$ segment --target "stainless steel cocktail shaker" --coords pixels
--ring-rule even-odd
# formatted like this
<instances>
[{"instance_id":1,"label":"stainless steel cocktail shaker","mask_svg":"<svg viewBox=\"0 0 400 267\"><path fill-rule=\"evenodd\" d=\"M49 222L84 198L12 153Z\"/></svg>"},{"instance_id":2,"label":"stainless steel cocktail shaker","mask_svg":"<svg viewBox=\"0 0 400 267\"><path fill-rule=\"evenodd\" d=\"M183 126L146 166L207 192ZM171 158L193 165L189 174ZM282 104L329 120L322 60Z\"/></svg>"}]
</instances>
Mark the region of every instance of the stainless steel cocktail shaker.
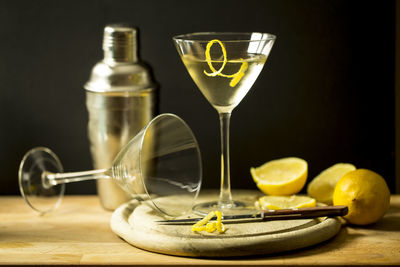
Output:
<instances>
[{"instance_id":1,"label":"stainless steel cocktail shaker","mask_svg":"<svg viewBox=\"0 0 400 267\"><path fill-rule=\"evenodd\" d=\"M92 70L91 77L85 86L86 92L86 104L89 115L88 134L93 164L95 169L109 168L120 149L156 115L157 109L157 87L151 76L150 69L138 59L137 32L135 28L118 25L107 25L104 30L103 48L104 52L104 59L96 64ZM113 210L130 198L112 179L102 179L97 181L97 189L103 208Z\"/></svg>"}]
</instances>

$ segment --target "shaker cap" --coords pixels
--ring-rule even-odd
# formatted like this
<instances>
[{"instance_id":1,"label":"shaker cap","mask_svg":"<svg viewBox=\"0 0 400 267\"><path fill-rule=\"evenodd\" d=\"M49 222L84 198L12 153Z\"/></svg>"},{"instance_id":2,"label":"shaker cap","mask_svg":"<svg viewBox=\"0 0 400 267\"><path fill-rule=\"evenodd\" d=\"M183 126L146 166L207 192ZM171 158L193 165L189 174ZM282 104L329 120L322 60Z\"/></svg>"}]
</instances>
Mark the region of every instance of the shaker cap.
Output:
<instances>
[{"instance_id":1,"label":"shaker cap","mask_svg":"<svg viewBox=\"0 0 400 267\"><path fill-rule=\"evenodd\" d=\"M156 87L156 83L153 81L150 68L138 60L137 51L137 29L121 24L109 24L104 29L103 47L104 55L104 59L95 65L92 70L90 78L85 87L86 90L94 92L135 92L152 89Z\"/></svg>"},{"instance_id":2,"label":"shaker cap","mask_svg":"<svg viewBox=\"0 0 400 267\"><path fill-rule=\"evenodd\" d=\"M108 63L119 62L133 62L137 61L137 30L133 27L122 24L109 24L104 29L103 44L104 58Z\"/></svg>"}]
</instances>

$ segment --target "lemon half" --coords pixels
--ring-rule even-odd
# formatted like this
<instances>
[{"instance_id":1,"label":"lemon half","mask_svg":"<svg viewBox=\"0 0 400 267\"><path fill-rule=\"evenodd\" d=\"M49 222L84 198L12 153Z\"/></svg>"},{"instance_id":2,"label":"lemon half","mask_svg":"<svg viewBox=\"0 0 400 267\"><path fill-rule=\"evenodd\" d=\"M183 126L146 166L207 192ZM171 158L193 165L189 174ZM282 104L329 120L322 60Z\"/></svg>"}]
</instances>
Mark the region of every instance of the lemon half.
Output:
<instances>
[{"instance_id":1,"label":"lemon half","mask_svg":"<svg viewBox=\"0 0 400 267\"><path fill-rule=\"evenodd\" d=\"M316 200L313 198L306 196L293 195L291 196L264 196L262 197L258 200L259 208L264 209L276 210L281 209L301 208L310 207L315 207L316 205Z\"/></svg>"},{"instance_id":2,"label":"lemon half","mask_svg":"<svg viewBox=\"0 0 400 267\"><path fill-rule=\"evenodd\" d=\"M306 161L302 159L294 157L284 158L270 161L259 167L250 169L251 174L259 189L266 194L271 195L292 195L298 193L303 187L307 179L308 165Z\"/></svg>"},{"instance_id":3,"label":"lemon half","mask_svg":"<svg viewBox=\"0 0 400 267\"><path fill-rule=\"evenodd\" d=\"M308 195L314 198L319 202L324 203L330 205L332 204L332 198L334 189L338 181L347 173L356 169L354 165L347 163L338 163L328 168L323 171L310 182L307 188Z\"/></svg>"}]
</instances>

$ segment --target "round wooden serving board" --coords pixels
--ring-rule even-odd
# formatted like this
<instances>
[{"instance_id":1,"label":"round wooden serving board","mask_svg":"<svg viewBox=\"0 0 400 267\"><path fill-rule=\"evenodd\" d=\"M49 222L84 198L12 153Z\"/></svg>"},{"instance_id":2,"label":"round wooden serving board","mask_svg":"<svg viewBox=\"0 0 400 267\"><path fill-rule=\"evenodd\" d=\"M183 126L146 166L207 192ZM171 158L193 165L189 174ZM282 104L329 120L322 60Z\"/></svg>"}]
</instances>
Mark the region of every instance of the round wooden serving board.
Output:
<instances>
[{"instance_id":1,"label":"round wooden serving board","mask_svg":"<svg viewBox=\"0 0 400 267\"><path fill-rule=\"evenodd\" d=\"M317 244L330 238L337 234L341 227L340 219L332 218L302 219L226 224L227 230L224 234L202 232L196 233L191 231L191 225L162 225L155 222L164 218L147 205L134 200L120 206L113 214L111 220L111 229L127 242L139 248L165 254L196 257L224 257L268 254L297 249ZM243 199L255 201L260 194L256 191L241 191L234 193L234 199ZM204 194L199 197L198 202L202 202L217 199L217 194ZM184 218L198 216L192 214Z\"/></svg>"}]
</instances>

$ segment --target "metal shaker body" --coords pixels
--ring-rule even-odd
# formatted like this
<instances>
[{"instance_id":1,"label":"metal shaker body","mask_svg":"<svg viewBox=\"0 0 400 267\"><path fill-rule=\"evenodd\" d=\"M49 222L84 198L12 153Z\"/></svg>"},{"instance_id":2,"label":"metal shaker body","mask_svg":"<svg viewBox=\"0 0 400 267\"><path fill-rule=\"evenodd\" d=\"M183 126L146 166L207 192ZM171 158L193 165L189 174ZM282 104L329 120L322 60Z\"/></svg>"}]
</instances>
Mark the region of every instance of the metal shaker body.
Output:
<instances>
[{"instance_id":1,"label":"metal shaker body","mask_svg":"<svg viewBox=\"0 0 400 267\"><path fill-rule=\"evenodd\" d=\"M103 47L105 58L95 65L92 71L90 79L85 86L86 92L86 104L89 115L88 130L88 135L90 142L90 147L94 168L100 169L111 167L114 159L123 146L134 136L156 115L157 107L157 87L151 76L149 68L137 59L136 30L132 28L113 25L105 27ZM101 204L106 209L113 210L131 198L112 179L99 179L97 183L97 189Z\"/></svg>"}]
</instances>

